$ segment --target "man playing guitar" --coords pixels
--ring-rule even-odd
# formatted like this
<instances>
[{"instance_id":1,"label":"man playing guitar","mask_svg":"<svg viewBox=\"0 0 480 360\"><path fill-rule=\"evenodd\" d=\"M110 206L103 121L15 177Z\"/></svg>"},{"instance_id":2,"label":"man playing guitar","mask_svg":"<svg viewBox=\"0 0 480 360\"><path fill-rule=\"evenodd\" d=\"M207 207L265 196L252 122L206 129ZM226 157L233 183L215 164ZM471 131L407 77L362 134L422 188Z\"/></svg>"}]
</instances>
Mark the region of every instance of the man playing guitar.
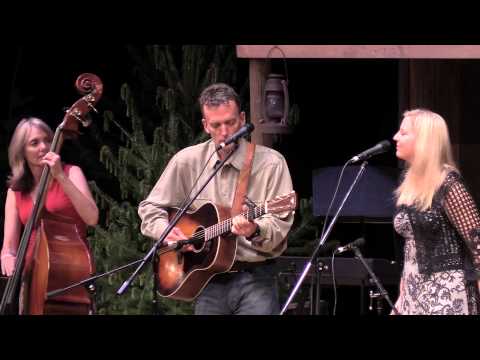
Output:
<instances>
[{"instance_id":1,"label":"man playing guitar","mask_svg":"<svg viewBox=\"0 0 480 360\"><path fill-rule=\"evenodd\" d=\"M195 191L216 165L230 153L235 152L193 203L192 221L185 221L183 226L177 225L165 239L168 244L194 237L201 237L204 242L198 246L188 245L178 252L160 256L158 272L161 295L184 300L195 300L195 314L279 314L278 295L275 278L275 258L281 255L287 247L286 237L293 223L295 200L293 195L291 178L287 164L283 156L275 150L259 145L252 145L242 138L237 145L233 143L217 151L218 147L245 124L245 114L241 109L239 97L229 85L219 83L208 86L202 93L199 99L204 129L212 138L206 142L188 147L180 151L172 158L150 194L139 206L138 213L142 220L141 230L143 235L159 239L172 215L172 208L179 207L187 196ZM282 201L289 204L284 211L269 211L276 203L267 202L286 193L288 199ZM204 284L191 291L189 283L203 280ZM211 219L204 224L199 220L200 212ZM225 224L229 226L227 235L222 231L214 232ZM250 200L250 208L241 205L246 197ZM231 262L219 260L223 256L231 256ZM222 243L224 239L233 246L228 247ZM215 222L232 217L219 224ZM201 271L211 271L202 276ZM250 210L257 215L251 216Z\"/></svg>"}]
</instances>

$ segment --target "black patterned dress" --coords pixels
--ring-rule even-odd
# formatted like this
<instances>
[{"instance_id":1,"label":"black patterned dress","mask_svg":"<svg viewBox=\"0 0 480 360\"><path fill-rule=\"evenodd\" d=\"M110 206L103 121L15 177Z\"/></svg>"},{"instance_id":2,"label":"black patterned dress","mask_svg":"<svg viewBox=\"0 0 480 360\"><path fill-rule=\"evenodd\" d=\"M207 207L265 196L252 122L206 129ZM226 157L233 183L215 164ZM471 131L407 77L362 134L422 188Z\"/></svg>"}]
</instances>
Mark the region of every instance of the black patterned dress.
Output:
<instances>
[{"instance_id":1,"label":"black patterned dress","mask_svg":"<svg viewBox=\"0 0 480 360\"><path fill-rule=\"evenodd\" d=\"M425 250L429 246L420 246L416 240L412 219L421 214L426 221L431 223L431 233L436 235L428 239L442 238L446 236L435 228L444 229L451 226L451 234L457 234L459 248L463 247L468 256L472 256L474 267L478 269L478 265L480 261L480 239L478 235L480 226L480 217L472 198L457 175L447 176L446 181L447 186L439 202L447 224L438 221L441 216L435 216L435 212L420 212L410 207L403 207L399 208L394 218L394 228L404 239L404 265L401 279L399 297L395 305L400 314L411 315L433 315L478 314L479 300L478 285L476 280L468 277L465 267L460 258L461 251L455 251L455 241L446 249L452 249L453 254L448 254L452 258L445 262L445 269L436 269L434 264L430 267L436 270L430 271L420 271L427 266L419 266L419 258L429 261L434 257ZM459 263L463 266L447 266Z\"/></svg>"}]
</instances>

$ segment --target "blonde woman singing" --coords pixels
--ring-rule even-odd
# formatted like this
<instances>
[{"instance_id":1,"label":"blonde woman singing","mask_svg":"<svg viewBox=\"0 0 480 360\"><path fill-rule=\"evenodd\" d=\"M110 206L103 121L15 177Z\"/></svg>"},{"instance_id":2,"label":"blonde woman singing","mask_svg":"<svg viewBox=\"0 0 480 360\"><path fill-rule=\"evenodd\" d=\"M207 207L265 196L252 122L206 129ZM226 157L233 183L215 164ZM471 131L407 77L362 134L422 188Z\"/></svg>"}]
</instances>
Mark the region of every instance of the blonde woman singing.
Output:
<instances>
[{"instance_id":1,"label":"blonde woman singing","mask_svg":"<svg viewBox=\"0 0 480 360\"><path fill-rule=\"evenodd\" d=\"M394 228L405 239L403 270L400 285L399 297L395 305L401 314L437 315L464 314L478 314L479 308L480 264L480 216L474 201L453 161L450 141L446 121L439 115L423 108L405 112L399 131L393 137L396 144L396 156L407 163L402 182L395 192L397 209L394 218Z\"/></svg>"}]
</instances>

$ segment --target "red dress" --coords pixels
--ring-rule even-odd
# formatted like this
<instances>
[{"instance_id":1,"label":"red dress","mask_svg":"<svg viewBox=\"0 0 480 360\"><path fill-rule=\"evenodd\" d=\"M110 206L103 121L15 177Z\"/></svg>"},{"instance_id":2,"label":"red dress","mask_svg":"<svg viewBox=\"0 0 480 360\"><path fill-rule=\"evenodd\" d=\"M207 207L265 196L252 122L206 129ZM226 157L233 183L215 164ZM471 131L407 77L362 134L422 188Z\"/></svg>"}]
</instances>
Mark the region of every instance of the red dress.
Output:
<instances>
[{"instance_id":1,"label":"red dress","mask_svg":"<svg viewBox=\"0 0 480 360\"><path fill-rule=\"evenodd\" d=\"M59 183L55 180L53 180L48 190L44 204L44 212L51 216L57 217L77 226L81 239L86 239L86 225L78 214L70 200ZM16 204L21 223L25 226L29 219L33 208L33 200L29 193L22 194L21 192L15 191ZM65 175L68 177L72 165L65 164L63 168Z\"/></svg>"},{"instance_id":2,"label":"red dress","mask_svg":"<svg viewBox=\"0 0 480 360\"><path fill-rule=\"evenodd\" d=\"M51 183L47 192L41 217L45 225L49 247L49 259L58 263L68 270L56 275L54 271L49 272L48 287L47 292L68 286L84 279L93 273L93 264L86 236L87 226L78 214L69 198L65 193L61 185L54 179ZM25 226L29 219L33 208L33 200L29 193L15 192L16 205L21 223ZM80 286L58 295L53 298L54 301L79 303L87 303L84 288ZM36 231L33 229L25 258L25 270L30 269L35 249L35 243ZM79 279L77 268L85 268L87 262L89 269L88 274ZM64 164L63 169L67 177L72 165ZM68 233L75 234L74 240L63 235ZM82 252L82 256L77 255ZM53 231L46 229L55 229Z\"/></svg>"}]
</instances>

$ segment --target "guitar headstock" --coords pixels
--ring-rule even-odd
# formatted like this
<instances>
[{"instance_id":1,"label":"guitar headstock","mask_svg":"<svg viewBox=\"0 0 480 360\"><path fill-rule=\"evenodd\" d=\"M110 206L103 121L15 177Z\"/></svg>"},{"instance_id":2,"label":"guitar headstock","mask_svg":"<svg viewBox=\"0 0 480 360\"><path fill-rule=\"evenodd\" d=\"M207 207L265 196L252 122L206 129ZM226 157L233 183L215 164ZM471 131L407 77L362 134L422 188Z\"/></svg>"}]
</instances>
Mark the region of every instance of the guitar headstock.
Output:
<instances>
[{"instance_id":1,"label":"guitar headstock","mask_svg":"<svg viewBox=\"0 0 480 360\"><path fill-rule=\"evenodd\" d=\"M279 196L271 200L266 202L265 207L265 213L279 213L283 212L292 211L296 209L297 205L297 196L294 190L288 194Z\"/></svg>"}]
</instances>

